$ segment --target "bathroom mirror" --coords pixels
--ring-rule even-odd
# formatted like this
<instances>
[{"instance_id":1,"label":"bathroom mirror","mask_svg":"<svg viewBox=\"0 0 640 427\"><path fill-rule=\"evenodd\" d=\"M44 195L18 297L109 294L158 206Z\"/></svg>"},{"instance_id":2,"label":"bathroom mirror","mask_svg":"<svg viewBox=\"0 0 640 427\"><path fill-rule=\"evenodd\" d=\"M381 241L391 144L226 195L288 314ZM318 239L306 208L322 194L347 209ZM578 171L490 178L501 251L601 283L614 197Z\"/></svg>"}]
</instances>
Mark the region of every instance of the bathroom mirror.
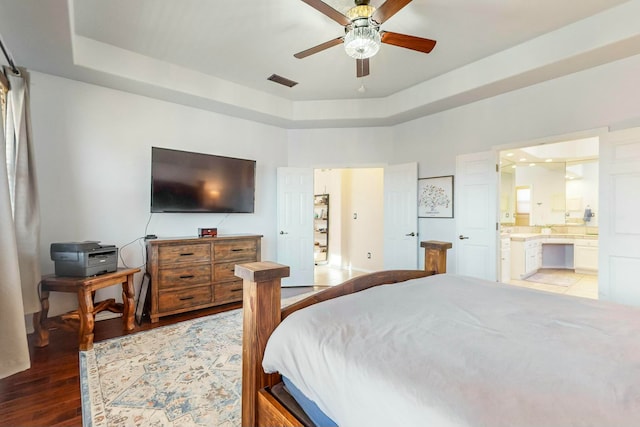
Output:
<instances>
[{"instance_id":1,"label":"bathroom mirror","mask_svg":"<svg viewBox=\"0 0 640 427\"><path fill-rule=\"evenodd\" d=\"M535 226L558 225L578 225L597 226L598 194L598 154L599 142L598 138L586 138L582 139L501 151L500 156L500 222L504 225L526 225Z\"/></svg>"}]
</instances>

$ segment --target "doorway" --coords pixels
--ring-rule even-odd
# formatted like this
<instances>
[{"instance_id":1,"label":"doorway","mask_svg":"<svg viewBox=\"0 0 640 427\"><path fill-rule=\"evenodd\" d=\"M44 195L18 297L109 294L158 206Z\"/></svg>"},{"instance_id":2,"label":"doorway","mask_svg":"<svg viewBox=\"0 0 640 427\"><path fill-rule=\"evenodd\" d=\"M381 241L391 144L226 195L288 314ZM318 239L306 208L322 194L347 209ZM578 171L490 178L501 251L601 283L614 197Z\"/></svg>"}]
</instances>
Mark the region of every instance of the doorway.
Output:
<instances>
[{"instance_id":1,"label":"doorway","mask_svg":"<svg viewBox=\"0 0 640 427\"><path fill-rule=\"evenodd\" d=\"M314 284L319 285L335 285L358 275L383 269L383 246L384 194L383 190L384 168L331 168L331 169L314 169L314 201L319 202L314 204Z\"/></svg>"},{"instance_id":2,"label":"doorway","mask_svg":"<svg viewBox=\"0 0 640 427\"><path fill-rule=\"evenodd\" d=\"M599 137L590 137L500 151L500 230L501 246L500 255L501 281L510 284L570 295L598 299L598 159Z\"/></svg>"}]
</instances>

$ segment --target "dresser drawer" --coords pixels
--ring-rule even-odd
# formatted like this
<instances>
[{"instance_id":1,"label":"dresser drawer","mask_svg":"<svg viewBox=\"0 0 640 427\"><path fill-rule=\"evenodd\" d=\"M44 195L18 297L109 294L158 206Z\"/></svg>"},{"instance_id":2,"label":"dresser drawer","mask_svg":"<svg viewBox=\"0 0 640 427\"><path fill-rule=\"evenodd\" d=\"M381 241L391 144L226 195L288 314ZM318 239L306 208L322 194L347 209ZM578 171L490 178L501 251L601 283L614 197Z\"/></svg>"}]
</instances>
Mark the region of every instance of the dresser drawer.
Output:
<instances>
[{"instance_id":1,"label":"dresser drawer","mask_svg":"<svg viewBox=\"0 0 640 427\"><path fill-rule=\"evenodd\" d=\"M235 275L235 265L243 261L238 262L234 261L234 262L219 263L214 265L214 281L217 282L227 281L234 280L234 281L239 279Z\"/></svg>"},{"instance_id":2,"label":"dresser drawer","mask_svg":"<svg viewBox=\"0 0 640 427\"><path fill-rule=\"evenodd\" d=\"M214 248L214 259L216 262L234 260L240 260L255 261L257 256L257 241L253 239L245 239L247 240L242 240L223 242L216 242Z\"/></svg>"},{"instance_id":3,"label":"dresser drawer","mask_svg":"<svg viewBox=\"0 0 640 427\"><path fill-rule=\"evenodd\" d=\"M208 243L201 243L199 244L168 245L159 247L158 256L159 267L161 268L168 265L173 265L188 264L202 262L207 262L210 260L211 250L211 245Z\"/></svg>"},{"instance_id":4,"label":"dresser drawer","mask_svg":"<svg viewBox=\"0 0 640 427\"><path fill-rule=\"evenodd\" d=\"M173 290L169 292L160 292L159 297L159 311L162 312L171 311L201 305L212 303L212 290L210 285L193 287L180 290Z\"/></svg>"},{"instance_id":5,"label":"dresser drawer","mask_svg":"<svg viewBox=\"0 0 640 427\"><path fill-rule=\"evenodd\" d=\"M226 283L214 285L214 299L216 303L220 303L237 301L241 301L243 297L243 281L235 281Z\"/></svg>"},{"instance_id":6,"label":"dresser drawer","mask_svg":"<svg viewBox=\"0 0 640 427\"><path fill-rule=\"evenodd\" d=\"M185 287L203 284L209 284L211 281L211 264L199 264L201 265L184 266L167 269L160 269L158 272L158 288L162 289L180 287Z\"/></svg>"},{"instance_id":7,"label":"dresser drawer","mask_svg":"<svg viewBox=\"0 0 640 427\"><path fill-rule=\"evenodd\" d=\"M149 315L152 323L157 323L161 317L202 308L242 301L242 282L235 274L235 265L260 261L261 235L244 234L235 236L230 235L216 238L154 239L147 241L148 264L147 269L151 277L149 297L151 297Z\"/></svg>"}]
</instances>

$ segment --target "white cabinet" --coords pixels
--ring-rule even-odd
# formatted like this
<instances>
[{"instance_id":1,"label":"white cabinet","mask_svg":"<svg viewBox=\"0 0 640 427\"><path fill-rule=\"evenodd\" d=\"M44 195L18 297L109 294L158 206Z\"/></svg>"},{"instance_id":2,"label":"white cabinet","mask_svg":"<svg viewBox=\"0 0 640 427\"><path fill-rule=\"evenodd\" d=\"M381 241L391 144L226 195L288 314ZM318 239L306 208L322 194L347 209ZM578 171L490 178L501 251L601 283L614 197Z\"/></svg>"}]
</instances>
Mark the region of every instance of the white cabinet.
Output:
<instances>
[{"instance_id":1,"label":"white cabinet","mask_svg":"<svg viewBox=\"0 0 640 427\"><path fill-rule=\"evenodd\" d=\"M576 273L587 274L597 274L598 268L598 243L596 239L580 237L558 237L528 236L524 238L511 238L511 272L510 277L513 279L522 280L535 273L542 268L558 268L569 269L574 268ZM543 246L545 250L545 262L543 267Z\"/></svg>"},{"instance_id":2,"label":"white cabinet","mask_svg":"<svg viewBox=\"0 0 640 427\"><path fill-rule=\"evenodd\" d=\"M582 240L576 239L574 246L574 268L576 273L589 274L597 274L598 268L598 240L588 240L586 239Z\"/></svg>"},{"instance_id":3,"label":"white cabinet","mask_svg":"<svg viewBox=\"0 0 640 427\"><path fill-rule=\"evenodd\" d=\"M501 238L501 267L500 282L508 283L511 278L511 261L510 238Z\"/></svg>"},{"instance_id":4,"label":"white cabinet","mask_svg":"<svg viewBox=\"0 0 640 427\"><path fill-rule=\"evenodd\" d=\"M525 242L525 273L527 276L535 273L539 269L541 268L542 262L542 246L540 240L536 239L531 241Z\"/></svg>"},{"instance_id":5,"label":"white cabinet","mask_svg":"<svg viewBox=\"0 0 640 427\"><path fill-rule=\"evenodd\" d=\"M531 239L533 240L519 241L511 241L511 279L523 279L535 273L541 267L542 253L542 246L539 239Z\"/></svg>"}]
</instances>

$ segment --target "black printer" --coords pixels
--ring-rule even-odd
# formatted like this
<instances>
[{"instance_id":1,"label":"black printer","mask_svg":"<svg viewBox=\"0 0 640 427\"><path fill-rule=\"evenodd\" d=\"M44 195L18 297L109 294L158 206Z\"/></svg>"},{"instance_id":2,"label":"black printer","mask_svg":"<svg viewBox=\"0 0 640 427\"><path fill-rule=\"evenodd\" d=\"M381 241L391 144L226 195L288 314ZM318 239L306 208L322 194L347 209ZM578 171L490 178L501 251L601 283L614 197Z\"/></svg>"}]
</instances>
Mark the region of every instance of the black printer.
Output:
<instances>
[{"instance_id":1,"label":"black printer","mask_svg":"<svg viewBox=\"0 0 640 427\"><path fill-rule=\"evenodd\" d=\"M64 276L85 277L117 271L118 249L113 245L100 245L98 241L85 241L82 242L52 243L50 249L51 258L54 262L55 266L55 274L59 276Z\"/></svg>"}]
</instances>

